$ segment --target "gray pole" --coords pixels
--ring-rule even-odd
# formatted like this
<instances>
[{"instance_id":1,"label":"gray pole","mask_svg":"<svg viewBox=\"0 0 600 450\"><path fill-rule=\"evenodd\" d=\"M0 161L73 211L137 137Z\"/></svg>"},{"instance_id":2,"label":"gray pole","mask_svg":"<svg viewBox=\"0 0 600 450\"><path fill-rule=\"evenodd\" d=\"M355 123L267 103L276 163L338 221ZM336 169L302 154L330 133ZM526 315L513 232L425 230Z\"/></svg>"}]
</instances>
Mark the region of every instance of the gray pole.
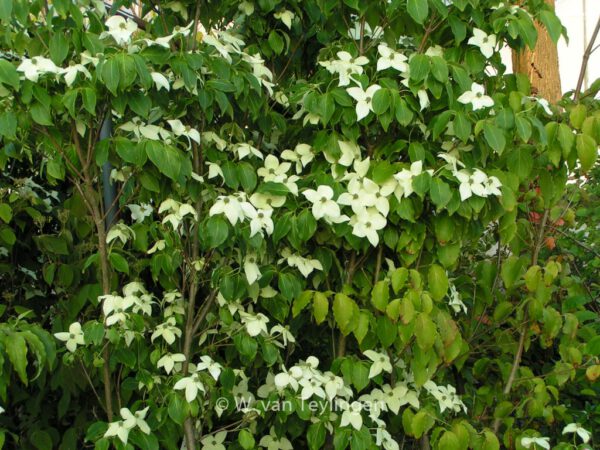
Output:
<instances>
[{"instance_id":1,"label":"gray pole","mask_svg":"<svg viewBox=\"0 0 600 450\"><path fill-rule=\"evenodd\" d=\"M104 206L106 210L105 213L106 217L105 222L106 229L108 230L114 222L116 217L116 205L113 205L117 194L115 184L111 182L110 177L112 169L112 164L108 161L103 164L102 168L103 196ZM101 140L110 138L112 134L112 129L111 112L109 108L102 124L99 138Z\"/></svg>"}]
</instances>

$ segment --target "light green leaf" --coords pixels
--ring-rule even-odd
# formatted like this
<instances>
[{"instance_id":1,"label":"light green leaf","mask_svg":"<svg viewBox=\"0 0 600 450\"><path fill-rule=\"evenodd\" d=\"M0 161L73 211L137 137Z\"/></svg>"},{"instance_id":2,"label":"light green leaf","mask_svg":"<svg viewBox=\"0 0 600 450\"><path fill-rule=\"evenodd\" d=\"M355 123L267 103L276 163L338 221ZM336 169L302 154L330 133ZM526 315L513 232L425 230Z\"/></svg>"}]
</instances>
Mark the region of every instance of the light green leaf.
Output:
<instances>
[{"instance_id":1,"label":"light green leaf","mask_svg":"<svg viewBox=\"0 0 600 450\"><path fill-rule=\"evenodd\" d=\"M13 333L8 334L5 341L5 350L14 369L22 383L26 385L28 384L27 371L26 373L27 363L27 355L28 349L25 340L20 333L11 332Z\"/></svg>"},{"instance_id":2,"label":"light green leaf","mask_svg":"<svg viewBox=\"0 0 600 450\"><path fill-rule=\"evenodd\" d=\"M425 313L422 312L417 315L414 332L417 340L417 344L422 350L426 351L430 349L434 344L437 333L436 328L434 323L429 316Z\"/></svg>"},{"instance_id":3,"label":"light green leaf","mask_svg":"<svg viewBox=\"0 0 600 450\"><path fill-rule=\"evenodd\" d=\"M431 294L433 299L438 301L442 299L446 294L448 290L449 286L448 278L444 269L440 265L434 264L430 266L428 273L428 281L429 291Z\"/></svg>"},{"instance_id":4,"label":"light green leaf","mask_svg":"<svg viewBox=\"0 0 600 450\"><path fill-rule=\"evenodd\" d=\"M336 323L342 334L347 335L353 330L355 320L358 315L358 307L354 301L343 293L336 293L333 304L333 312Z\"/></svg>"},{"instance_id":5,"label":"light green leaf","mask_svg":"<svg viewBox=\"0 0 600 450\"><path fill-rule=\"evenodd\" d=\"M329 302L326 295L321 292L315 292L313 299L313 313L315 320L317 324L321 324L326 318L328 314L329 308Z\"/></svg>"},{"instance_id":6,"label":"light green leaf","mask_svg":"<svg viewBox=\"0 0 600 450\"><path fill-rule=\"evenodd\" d=\"M5 223L9 223L11 221L12 217L12 209L8 204L4 203L3 203L1 204L0 205L0 219L2 219Z\"/></svg>"},{"instance_id":7,"label":"light green leaf","mask_svg":"<svg viewBox=\"0 0 600 450\"><path fill-rule=\"evenodd\" d=\"M389 282L385 280L381 280L375 284L372 290L371 297L371 301L375 308L382 312L386 309L389 299Z\"/></svg>"},{"instance_id":8,"label":"light green leaf","mask_svg":"<svg viewBox=\"0 0 600 450\"><path fill-rule=\"evenodd\" d=\"M460 443L456 435L451 431L445 431L438 442L438 448L441 450L460 450L461 448Z\"/></svg>"},{"instance_id":9,"label":"light green leaf","mask_svg":"<svg viewBox=\"0 0 600 450\"><path fill-rule=\"evenodd\" d=\"M582 172L586 172L591 169L594 165L597 159L598 155L598 147L594 139L587 135L581 134L577 136L576 141L577 154L580 162Z\"/></svg>"}]
</instances>

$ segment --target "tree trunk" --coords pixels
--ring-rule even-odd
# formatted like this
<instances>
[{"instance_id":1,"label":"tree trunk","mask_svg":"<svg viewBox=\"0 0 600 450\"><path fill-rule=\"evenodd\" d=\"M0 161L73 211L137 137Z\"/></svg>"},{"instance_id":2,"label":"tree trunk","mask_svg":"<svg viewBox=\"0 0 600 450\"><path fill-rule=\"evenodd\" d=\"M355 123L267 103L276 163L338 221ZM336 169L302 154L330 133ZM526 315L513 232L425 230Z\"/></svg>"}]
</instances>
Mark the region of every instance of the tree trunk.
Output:
<instances>
[{"instance_id":1,"label":"tree trunk","mask_svg":"<svg viewBox=\"0 0 600 450\"><path fill-rule=\"evenodd\" d=\"M548 100L553 103L557 102L562 96L557 47L552 40L542 24L536 23L536 28L538 32L538 39L535 47L532 52L528 47L521 52L517 52L513 51L512 58L513 69L514 73L521 73L527 75L532 85L532 93ZM554 8L555 0L545 0L545 2Z\"/></svg>"}]
</instances>

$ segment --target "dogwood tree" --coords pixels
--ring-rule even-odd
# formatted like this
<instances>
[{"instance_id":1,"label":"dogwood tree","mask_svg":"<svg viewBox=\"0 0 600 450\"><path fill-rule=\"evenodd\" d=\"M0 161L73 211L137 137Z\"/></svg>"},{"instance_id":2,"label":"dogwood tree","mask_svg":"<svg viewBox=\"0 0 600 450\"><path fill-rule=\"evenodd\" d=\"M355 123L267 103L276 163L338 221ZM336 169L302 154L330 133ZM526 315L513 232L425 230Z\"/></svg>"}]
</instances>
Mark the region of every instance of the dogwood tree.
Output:
<instances>
[{"instance_id":1,"label":"dogwood tree","mask_svg":"<svg viewBox=\"0 0 600 450\"><path fill-rule=\"evenodd\" d=\"M535 45L537 19L558 39L564 29L544 1L500 2L496 0L286 1L158 2L14 1L1 4L0 115L2 186L0 193L0 255L8 302L3 310L0 397L5 411L0 420L7 448L247 449L432 447L440 449L565 448L588 445L596 417L582 415L580 405L597 395L590 384L599 377L597 313L578 300L584 290L572 277L570 265L546 244L546 234L571 212L563 193L569 172L583 173L593 166L597 153L599 115L586 103L551 105L532 95L526 77L507 74L498 50Z\"/></svg>"}]
</instances>

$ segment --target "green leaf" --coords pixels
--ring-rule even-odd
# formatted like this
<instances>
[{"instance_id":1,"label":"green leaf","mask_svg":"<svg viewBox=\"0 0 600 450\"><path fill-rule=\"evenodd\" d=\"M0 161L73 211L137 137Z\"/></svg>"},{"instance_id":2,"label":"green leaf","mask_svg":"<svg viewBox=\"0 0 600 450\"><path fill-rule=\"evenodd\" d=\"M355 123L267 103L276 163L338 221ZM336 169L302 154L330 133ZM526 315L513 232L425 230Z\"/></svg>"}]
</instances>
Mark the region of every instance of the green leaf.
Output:
<instances>
[{"instance_id":1,"label":"green leaf","mask_svg":"<svg viewBox=\"0 0 600 450\"><path fill-rule=\"evenodd\" d=\"M13 0L0 0L0 21L7 23L11 20L12 11L13 7ZM0 445L0 450L2 447L2 445Z\"/></svg>"},{"instance_id":2,"label":"green leaf","mask_svg":"<svg viewBox=\"0 0 600 450\"><path fill-rule=\"evenodd\" d=\"M39 450L52 450L53 444L51 436L45 431L37 429L38 430L33 431L31 435L30 440L35 448Z\"/></svg>"},{"instance_id":3,"label":"green leaf","mask_svg":"<svg viewBox=\"0 0 600 450\"><path fill-rule=\"evenodd\" d=\"M55 64L60 66L68 55L69 47L69 42L64 32L57 32L51 37L49 44L49 48L50 56L52 60Z\"/></svg>"},{"instance_id":4,"label":"green leaf","mask_svg":"<svg viewBox=\"0 0 600 450\"><path fill-rule=\"evenodd\" d=\"M352 365L352 383L356 388L358 392L365 388L370 382L368 375L369 375L369 369L366 364L360 361L354 361Z\"/></svg>"},{"instance_id":5,"label":"green leaf","mask_svg":"<svg viewBox=\"0 0 600 450\"><path fill-rule=\"evenodd\" d=\"M531 153L531 149L527 147L517 147L508 154L507 163L510 172L518 176L519 180L525 180L529 175L533 167L533 159Z\"/></svg>"},{"instance_id":6,"label":"green leaf","mask_svg":"<svg viewBox=\"0 0 600 450\"><path fill-rule=\"evenodd\" d=\"M135 165L139 167L143 166L147 160L147 154L144 148L141 144L122 137L114 138L116 152L124 161Z\"/></svg>"},{"instance_id":7,"label":"green leaf","mask_svg":"<svg viewBox=\"0 0 600 450\"><path fill-rule=\"evenodd\" d=\"M590 339L587 343L585 349L586 353L587 353L593 356L597 356L600 355L600 335L597 335Z\"/></svg>"},{"instance_id":8,"label":"green leaf","mask_svg":"<svg viewBox=\"0 0 600 450\"><path fill-rule=\"evenodd\" d=\"M484 126L484 136L489 145L499 154L503 154L502 153L506 145L506 140L504 135L501 129L492 124L488 122Z\"/></svg>"},{"instance_id":9,"label":"green leaf","mask_svg":"<svg viewBox=\"0 0 600 450\"><path fill-rule=\"evenodd\" d=\"M425 79L429 72L430 68L430 61L429 57L422 54L415 54L412 58L410 62L410 78L415 81L421 81Z\"/></svg>"},{"instance_id":10,"label":"green leaf","mask_svg":"<svg viewBox=\"0 0 600 450\"><path fill-rule=\"evenodd\" d=\"M428 15L428 0L408 0L407 6L407 10L409 14L413 19L413 20L419 24L423 24Z\"/></svg>"},{"instance_id":11,"label":"green leaf","mask_svg":"<svg viewBox=\"0 0 600 450\"><path fill-rule=\"evenodd\" d=\"M3 203L1 204L0 205L0 219L2 219L5 223L9 223L11 220L13 215L12 212L12 208L7 204Z\"/></svg>"},{"instance_id":12,"label":"green leaf","mask_svg":"<svg viewBox=\"0 0 600 450\"><path fill-rule=\"evenodd\" d=\"M133 444L138 448L142 450L159 450L159 445L158 438L153 434L145 434L140 430L134 429L129 435L129 441Z\"/></svg>"},{"instance_id":13,"label":"green leaf","mask_svg":"<svg viewBox=\"0 0 600 450\"><path fill-rule=\"evenodd\" d=\"M443 57L437 56L433 56L431 59L431 72L434 78L442 83L446 83L448 80L448 67L446 62Z\"/></svg>"},{"instance_id":14,"label":"green leaf","mask_svg":"<svg viewBox=\"0 0 600 450\"><path fill-rule=\"evenodd\" d=\"M323 422L317 422L310 425L307 432L307 439L309 450L317 450L322 449L326 439L326 431L325 426Z\"/></svg>"},{"instance_id":15,"label":"green leaf","mask_svg":"<svg viewBox=\"0 0 600 450\"><path fill-rule=\"evenodd\" d=\"M585 105L579 104L572 108L569 116L571 125L576 129L580 129L584 122L587 116L587 109Z\"/></svg>"},{"instance_id":16,"label":"green leaf","mask_svg":"<svg viewBox=\"0 0 600 450\"><path fill-rule=\"evenodd\" d=\"M178 180L182 169L182 162L178 150L170 146L166 146L159 142L150 140L145 142L144 147L149 158L159 171L172 180Z\"/></svg>"},{"instance_id":17,"label":"green leaf","mask_svg":"<svg viewBox=\"0 0 600 450\"><path fill-rule=\"evenodd\" d=\"M246 162L241 162L237 167L237 177L242 186L246 192L250 192L254 190L257 184L257 179L256 170L252 166L252 165Z\"/></svg>"},{"instance_id":18,"label":"green leaf","mask_svg":"<svg viewBox=\"0 0 600 450\"><path fill-rule=\"evenodd\" d=\"M14 369L22 383L26 385L28 384L28 380L26 371L27 365L27 346L25 340L20 333L13 333L8 334L5 341L5 350Z\"/></svg>"},{"instance_id":19,"label":"green leaf","mask_svg":"<svg viewBox=\"0 0 600 450\"><path fill-rule=\"evenodd\" d=\"M326 93L320 97L318 102L319 106L319 115L321 116L324 126L328 123L332 117L335 111L335 103L333 95L330 93Z\"/></svg>"},{"instance_id":20,"label":"green leaf","mask_svg":"<svg viewBox=\"0 0 600 450\"><path fill-rule=\"evenodd\" d=\"M503 263L501 269L501 277L506 288L509 289L512 287L521 276L523 270L525 265L524 260L516 256L512 255L507 258Z\"/></svg>"},{"instance_id":21,"label":"green leaf","mask_svg":"<svg viewBox=\"0 0 600 450\"><path fill-rule=\"evenodd\" d=\"M598 154L598 148L594 139L587 135L581 134L576 137L576 145L577 153L580 163L582 172L586 172L591 169L594 165L596 161Z\"/></svg>"},{"instance_id":22,"label":"green leaf","mask_svg":"<svg viewBox=\"0 0 600 450\"><path fill-rule=\"evenodd\" d=\"M65 239L57 236L49 235L43 235L36 238L36 240L38 245L42 250L52 254L63 255L65 256L70 254Z\"/></svg>"},{"instance_id":23,"label":"green leaf","mask_svg":"<svg viewBox=\"0 0 600 450\"><path fill-rule=\"evenodd\" d=\"M304 291L298 296L294 299L292 307L292 316L297 317L300 313L311 301L315 293L313 290L309 290Z\"/></svg>"},{"instance_id":24,"label":"green leaf","mask_svg":"<svg viewBox=\"0 0 600 450\"><path fill-rule=\"evenodd\" d=\"M229 234L229 226L227 222L220 216L216 215L209 218L206 224L208 243L210 248L215 248L219 246L224 243L227 239Z\"/></svg>"},{"instance_id":25,"label":"green leaf","mask_svg":"<svg viewBox=\"0 0 600 450\"><path fill-rule=\"evenodd\" d=\"M17 118L14 112L10 111L6 111L0 115L0 136L4 136L9 139L16 139L17 122Z\"/></svg>"},{"instance_id":26,"label":"green leaf","mask_svg":"<svg viewBox=\"0 0 600 450\"><path fill-rule=\"evenodd\" d=\"M412 433L416 438L420 438L426 430L427 431L433 424L433 419L430 412L426 410L421 410L414 415L411 425Z\"/></svg>"},{"instance_id":27,"label":"green leaf","mask_svg":"<svg viewBox=\"0 0 600 450\"><path fill-rule=\"evenodd\" d=\"M96 101L97 99L95 90L91 88L81 88L81 94L84 107L90 114L95 115Z\"/></svg>"},{"instance_id":28,"label":"green leaf","mask_svg":"<svg viewBox=\"0 0 600 450\"><path fill-rule=\"evenodd\" d=\"M377 310L383 312L385 311L389 301L389 282L386 280L381 280L376 283L372 290L371 297L371 301Z\"/></svg>"},{"instance_id":29,"label":"green leaf","mask_svg":"<svg viewBox=\"0 0 600 450\"><path fill-rule=\"evenodd\" d=\"M455 135L464 142L468 142L467 141L471 135L472 127L471 123L466 115L462 112L457 112L453 122L453 127Z\"/></svg>"},{"instance_id":30,"label":"green leaf","mask_svg":"<svg viewBox=\"0 0 600 450\"><path fill-rule=\"evenodd\" d=\"M438 448L441 450L460 450L461 448L459 440L457 436L451 431L445 431L438 442Z\"/></svg>"},{"instance_id":31,"label":"green leaf","mask_svg":"<svg viewBox=\"0 0 600 450\"><path fill-rule=\"evenodd\" d=\"M297 218L295 224L298 237L303 241L306 241L311 238L314 234L317 228L317 223L315 219L310 210L304 209Z\"/></svg>"},{"instance_id":32,"label":"green leaf","mask_svg":"<svg viewBox=\"0 0 600 450\"><path fill-rule=\"evenodd\" d=\"M452 193L448 184L439 178L435 176L430 183L429 194L432 201L437 207L438 210L445 208L450 201L452 197Z\"/></svg>"},{"instance_id":33,"label":"green leaf","mask_svg":"<svg viewBox=\"0 0 600 450\"><path fill-rule=\"evenodd\" d=\"M333 304L333 312L335 321L343 335L347 335L354 329L354 319L358 314L358 307L354 301L343 293L336 293Z\"/></svg>"},{"instance_id":34,"label":"green leaf","mask_svg":"<svg viewBox=\"0 0 600 450\"><path fill-rule=\"evenodd\" d=\"M259 185L257 192L260 193L273 195L278 196L286 196L290 191L284 184L280 183L272 182L267 182Z\"/></svg>"},{"instance_id":35,"label":"green leaf","mask_svg":"<svg viewBox=\"0 0 600 450\"><path fill-rule=\"evenodd\" d=\"M546 28L552 40L556 44L561 36L562 30L562 26L559 19L553 12L546 10L542 10L539 15L539 18Z\"/></svg>"},{"instance_id":36,"label":"green leaf","mask_svg":"<svg viewBox=\"0 0 600 450\"><path fill-rule=\"evenodd\" d=\"M408 278L408 271L405 267L401 267L394 270L391 275L392 289L396 295L405 285Z\"/></svg>"},{"instance_id":37,"label":"green leaf","mask_svg":"<svg viewBox=\"0 0 600 450\"><path fill-rule=\"evenodd\" d=\"M372 176L373 181L378 184L382 184L389 179L396 173L396 169L387 161L381 161L376 163L372 163L372 167L374 165Z\"/></svg>"},{"instance_id":38,"label":"green leaf","mask_svg":"<svg viewBox=\"0 0 600 450\"><path fill-rule=\"evenodd\" d=\"M20 82L19 75L14 65L4 59L0 59L0 83L6 85L11 86L18 91ZM8 0L1 0L0 3L13 3Z\"/></svg>"},{"instance_id":39,"label":"green leaf","mask_svg":"<svg viewBox=\"0 0 600 450\"><path fill-rule=\"evenodd\" d=\"M183 398L178 395L172 395L168 407L168 414L171 419L177 424L182 425L186 417L188 412L187 403Z\"/></svg>"},{"instance_id":40,"label":"green leaf","mask_svg":"<svg viewBox=\"0 0 600 450\"><path fill-rule=\"evenodd\" d=\"M277 31L273 30L269 33L268 40L269 45L273 51L277 54L281 54L284 48L284 43L283 39L279 34Z\"/></svg>"},{"instance_id":41,"label":"green leaf","mask_svg":"<svg viewBox=\"0 0 600 450\"><path fill-rule=\"evenodd\" d=\"M242 429L239 433L238 437L238 441L241 446L244 450L250 450L254 448L255 448L255 440L251 432L245 429Z\"/></svg>"},{"instance_id":42,"label":"green leaf","mask_svg":"<svg viewBox=\"0 0 600 450\"><path fill-rule=\"evenodd\" d=\"M117 253L111 253L109 257L110 261L112 267L119 272L128 274L129 272L129 265L126 259L121 255Z\"/></svg>"},{"instance_id":43,"label":"green leaf","mask_svg":"<svg viewBox=\"0 0 600 450\"><path fill-rule=\"evenodd\" d=\"M489 430L485 430L484 433L484 440L482 444L481 450L499 450L500 448L500 444L497 437L496 436L493 432Z\"/></svg>"},{"instance_id":44,"label":"green leaf","mask_svg":"<svg viewBox=\"0 0 600 450\"><path fill-rule=\"evenodd\" d=\"M557 131L557 137L562 149L562 154L565 159L568 158L575 142L576 138L571 129L568 125L564 124L559 124Z\"/></svg>"},{"instance_id":45,"label":"green leaf","mask_svg":"<svg viewBox=\"0 0 600 450\"><path fill-rule=\"evenodd\" d=\"M321 324L326 318L328 314L329 310L329 302L326 295L321 292L315 292L313 299L313 314L315 318L316 324Z\"/></svg>"},{"instance_id":46,"label":"green leaf","mask_svg":"<svg viewBox=\"0 0 600 450\"><path fill-rule=\"evenodd\" d=\"M51 115L50 110L41 104L37 103L31 107L30 112L32 119L37 123L44 126L52 126L53 124Z\"/></svg>"},{"instance_id":47,"label":"green leaf","mask_svg":"<svg viewBox=\"0 0 600 450\"><path fill-rule=\"evenodd\" d=\"M384 348L388 348L393 344L396 339L398 330L398 326L391 321L387 316L379 316L377 320L377 325L376 332L380 342Z\"/></svg>"},{"instance_id":48,"label":"green leaf","mask_svg":"<svg viewBox=\"0 0 600 450\"><path fill-rule=\"evenodd\" d=\"M106 61L103 65L101 71L101 77L109 91L114 95L116 95L119 84L120 75L119 72L119 65L115 58L111 58Z\"/></svg>"},{"instance_id":49,"label":"green leaf","mask_svg":"<svg viewBox=\"0 0 600 450\"><path fill-rule=\"evenodd\" d=\"M302 289L302 285L298 277L292 273L280 273L278 280L278 286L279 290L284 297L289 300L292 300L297 297L301 293Z\"/></svg>"},{"instance_id":50,"label":"green leaf","mask_svg":"<svg viewBox=\"0 0 600 450\"><path fill-rule=\"evenodd\" d=\"M385 113L389 108L391 104L391 95L389 89L383 88L375 92L373 96L372 103L374 113L378 115Z\"/></svg>"},{"instance_id":51,"label":"green leaf","mask_svg":"<svg viewBox=\"0 0 600 450\"><path fill-rule=\"evenodd\" d=\"M444 298L448 290L449 286L448 278L444 269L440 265L434 264L430 266L428 273L428 281L429 291L431 294L433 299L438 301Z\"/></svg>"},{"instance_id":52,"label":"green leaf","mask_svg":"<svg viewBox=\"0 0 600 450\"><path fill-rule=\"evenodd\" d=\"M430 349L433 345L437 334L435 324L426 313L420 312L416 318L414 332L417 340L417 344L422 350L426 351Z\"/></svg>"},{"instance_id":53,"label":"green leaf","mask_svg":"<svg viewBox=\"0 0 600 450\"><path fill-rule=\"evenodd\" d=\"M528 119L517 115L515 118L515 123L517 131L519 136L523 142L528 142L531 136L532 132L532 128L530 123Z\"/></svg>"}]
</instances>

